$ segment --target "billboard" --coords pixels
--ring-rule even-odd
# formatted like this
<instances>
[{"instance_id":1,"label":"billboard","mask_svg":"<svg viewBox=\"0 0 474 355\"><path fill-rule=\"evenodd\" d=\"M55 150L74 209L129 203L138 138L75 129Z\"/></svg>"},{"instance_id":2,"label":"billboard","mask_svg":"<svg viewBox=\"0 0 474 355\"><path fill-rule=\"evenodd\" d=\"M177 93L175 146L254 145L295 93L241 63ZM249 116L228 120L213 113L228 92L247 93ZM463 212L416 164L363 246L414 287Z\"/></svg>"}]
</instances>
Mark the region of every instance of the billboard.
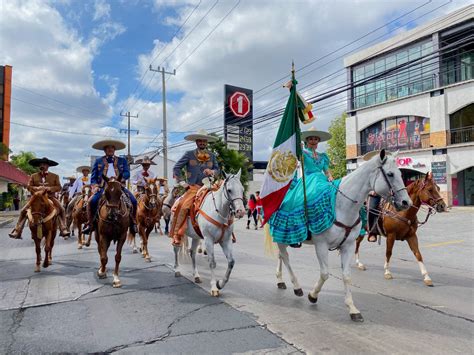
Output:
<instances>
[{"instance_id":1,"label":"billboard","mask_svg":"<svg viewBox=\"0 0 474 355\"><path fill-rule=\"evenodd\" d=\"M253 160L253 94L252 90L244 88L228 85L224 85L224 135L226 144L229 149L237 150L247 156L251 163Z\"/></svg>"}]
</instances>

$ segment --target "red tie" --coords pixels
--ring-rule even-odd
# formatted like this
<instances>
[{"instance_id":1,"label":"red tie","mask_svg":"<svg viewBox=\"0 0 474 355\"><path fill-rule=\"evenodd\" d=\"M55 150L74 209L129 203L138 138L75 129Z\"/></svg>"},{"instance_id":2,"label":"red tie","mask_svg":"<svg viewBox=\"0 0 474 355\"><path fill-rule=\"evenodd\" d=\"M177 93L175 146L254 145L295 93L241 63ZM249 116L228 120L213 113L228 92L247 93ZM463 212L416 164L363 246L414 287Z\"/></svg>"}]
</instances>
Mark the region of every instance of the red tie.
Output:
<instances>
[{"instance_id":1,"label":"red tie","mask_svg":"<svg viewBox=\"0 0 474 355\"><path fill-rule=\"evenodd\" d=\"M149 176L148 172L144 171L143 173L142 171L142 175L145 177L148 177Z\"/></svg>"}]
</instances>

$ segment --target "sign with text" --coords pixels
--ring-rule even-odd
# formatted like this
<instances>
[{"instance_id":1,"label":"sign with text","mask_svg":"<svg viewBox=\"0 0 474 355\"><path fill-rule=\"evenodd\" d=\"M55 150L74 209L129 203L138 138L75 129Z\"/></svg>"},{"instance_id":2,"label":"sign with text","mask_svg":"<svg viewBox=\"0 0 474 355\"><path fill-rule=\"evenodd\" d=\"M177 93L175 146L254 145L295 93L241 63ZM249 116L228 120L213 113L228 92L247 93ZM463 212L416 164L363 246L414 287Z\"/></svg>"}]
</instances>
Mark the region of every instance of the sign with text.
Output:
<instances>
[{"instance_id":1,"label":"sign with text","mask_svg":"<svg viewBox=\"0 0 474 355\"><path fill-rule=\"evenodd\" d=\"M227 146L231 149L237 150L247 156L251 163L253 160L253 94L252 90L229 85L225 85L224 90L224 135Z\"/></svg>"},{"instance_id":2,"label":"sign with text","mask_svg":"<svg viewBox=\"0 0 474 355\"><path fill-rule=\"evenodd\" d=\"M441 161L437 162L432 162L431 165L431 169L434 181L438 184L446 184L447 182L447 178L446 161Z\"/></svg>"}]
</instances>

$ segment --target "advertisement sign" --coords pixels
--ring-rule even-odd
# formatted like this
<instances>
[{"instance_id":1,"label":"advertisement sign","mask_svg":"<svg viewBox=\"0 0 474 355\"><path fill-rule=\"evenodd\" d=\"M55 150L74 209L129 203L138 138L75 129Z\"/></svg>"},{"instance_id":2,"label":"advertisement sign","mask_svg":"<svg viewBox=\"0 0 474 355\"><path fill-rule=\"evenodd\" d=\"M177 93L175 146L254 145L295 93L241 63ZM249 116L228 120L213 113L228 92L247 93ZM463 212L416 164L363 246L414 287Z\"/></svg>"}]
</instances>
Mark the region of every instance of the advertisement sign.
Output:
<instances>
[{"instance_id":1,"label":"advertisement sign","mask_svg":"<svg viewBox=\"0 0 474 355\"><path fill-rule=\"evenodd\" d=\"M251 163L253 160L253 94L252 90L229 85L225 85L224 90L224 135L227 146L231 149L237 150L247 156Z\"/></svg>"},{"instance_id":2,"label":"advertisement sign","mask_svg":"<svg viewBox=\"0 0 474 355\"><path fill-rule=\"evenodd\" d=\"M446 161L442 161L438 162L432 162L431 165L431 169L434 181L438 184L446 184L447 182L447 178Z\"/></svg>"}]
</instances>

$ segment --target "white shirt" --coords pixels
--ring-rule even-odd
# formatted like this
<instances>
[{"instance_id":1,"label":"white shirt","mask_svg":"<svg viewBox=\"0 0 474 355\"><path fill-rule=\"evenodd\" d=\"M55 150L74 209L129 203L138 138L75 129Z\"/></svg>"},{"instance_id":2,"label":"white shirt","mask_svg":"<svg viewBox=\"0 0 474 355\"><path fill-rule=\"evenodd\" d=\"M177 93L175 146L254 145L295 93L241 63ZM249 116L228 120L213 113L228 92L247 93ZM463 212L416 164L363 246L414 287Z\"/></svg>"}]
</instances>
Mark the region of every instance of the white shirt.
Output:
<instances>
[{"instance_id":1,"label":"white shirt","mask_svg":"<svg viewBox=\"0 0 474 355\"><path fill-rule=\"evenodd\" d=\"M144 170L142 169L135 173L132 180L132 184L138 186L143 186L143 188L146 184L145 178L143 175ZM155 178L155 174L150 170L147 171L148 175L147 178L150 179Z\"/></svg>"},{"instance_id":2,"label":"white shirt","mask_svg":"<svg viewBox=\"0 0 474 355\"><path fill-rule=\"evenodd\" d=\"M115 177L116 177L115 174L116 176L115 172L114 165L115 164L112 163L108 164L108 167L106 175L108 178Z\"/></svg>"},{"instance_id":3,"label":"white shirt","mask_svg":"<svg viewBox=\"0 0 474 355\"><path fill-rule=\"evenodd\" d=\"M69 198L71 198L77 193L81 193L82 191L82 187L85 185L90 184L90 179L88 175L87 177L87 181L83 182L82 179L85 177L81 177L75 180L74 184L69 189Z\"/></svg>"}]
</instances>

